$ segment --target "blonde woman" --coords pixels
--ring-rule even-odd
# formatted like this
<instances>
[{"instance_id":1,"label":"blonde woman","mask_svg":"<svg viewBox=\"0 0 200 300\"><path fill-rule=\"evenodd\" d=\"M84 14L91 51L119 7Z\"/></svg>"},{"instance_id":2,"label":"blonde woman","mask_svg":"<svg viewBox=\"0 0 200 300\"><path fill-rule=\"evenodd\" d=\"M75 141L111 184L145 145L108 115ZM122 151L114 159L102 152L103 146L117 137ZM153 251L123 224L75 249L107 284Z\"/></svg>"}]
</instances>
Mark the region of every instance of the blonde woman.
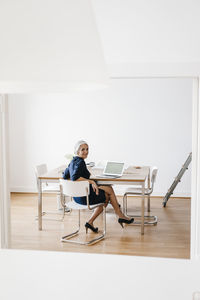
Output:
<instances>
[{"instance_id":1,"label":"blonde woman","mask_svg":"<svg viewBox=\"0 0 200 300\"><path fill-rule=\"evenodd\" d=\"M118 217L118 222L123 228L123 224L129 224L133 223L134 219L132 218L130 219L123 214L120 209L120 206L118 202L114 192L111 186L102 185L98 186L95 181L89 179L91 175L87 168L84 160L87 158L89 151L89 147L86 141L82 140L76 143L74 151L75 155L69 165L65 170L63 174L63 179L70 179L73 181L81 181L88 180L90 185L89 202L91 205L101 203L105 203L105 207L110 202L113 207L115 212ZM100 215L103 209L102 207L97 207L91 217L85 225L86 233L89 229L97 233L99 229L93 225L94 220ZM74 199L78 204L86 205L86 197L74 197Z\"/></svg>"}]
</instances>

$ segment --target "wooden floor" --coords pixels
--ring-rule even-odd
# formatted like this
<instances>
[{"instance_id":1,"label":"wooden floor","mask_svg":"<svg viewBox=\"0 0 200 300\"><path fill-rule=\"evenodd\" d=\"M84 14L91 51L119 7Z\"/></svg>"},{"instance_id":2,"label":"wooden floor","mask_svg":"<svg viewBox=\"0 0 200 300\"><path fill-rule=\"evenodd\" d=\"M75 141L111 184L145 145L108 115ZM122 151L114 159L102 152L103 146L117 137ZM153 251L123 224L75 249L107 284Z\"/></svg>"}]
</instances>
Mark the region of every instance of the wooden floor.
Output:
<instances>
[{"instance_id":1,"label":"wooden floor","mask_svg":"<svg viewBox=\"0 0 200 300\"><path fill-rule=\"evenodd\" d=\"M107 231L106 238L98 243L90 246L86 246L66 243L61 243L60 238L68 233L76 227L77 213L75 211L70 214L66 215L64 222L43 220L43 230L39 231L35 217L37 214L37 194L29 194L11 193L11 248L16 249L46 250L59 251L114 254L177 258L190 258L190 199L175 198L171 198L164 209L162 205L162 198L152 198L151 203L151 214L158 215L158 224L155 226L145 226L145 234L141 236L139 226L126 226L123 230L118 223L112 208L107 208ZM45 195L43 199L43 210L52 210L56 211L56 202L55 195ZM129 202L130 206L130 212L140 213L140 201L135 198L130 198ZM95 235L92 233L85 235L84 224L88 218L89 214L83 211L82 216L82 230L79 238L84 239ZM94 225L102 229L102 219L100 216ZM48 215L48 217L54 218L59 217L59 215ZM121 197L118 202L121 202Z\"/></svg>"}]
</instances>

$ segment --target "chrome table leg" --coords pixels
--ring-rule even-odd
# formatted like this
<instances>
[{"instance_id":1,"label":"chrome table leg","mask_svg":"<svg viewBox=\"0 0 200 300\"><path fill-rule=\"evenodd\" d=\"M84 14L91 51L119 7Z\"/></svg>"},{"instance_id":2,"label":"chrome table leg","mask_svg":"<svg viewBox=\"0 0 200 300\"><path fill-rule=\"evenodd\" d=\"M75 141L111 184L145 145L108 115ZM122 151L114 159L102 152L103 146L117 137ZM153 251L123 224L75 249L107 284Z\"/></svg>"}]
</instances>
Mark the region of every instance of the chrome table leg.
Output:
<instances>
[{"instance_id":1,"label":"chrome table leg","mask_svg":"<svg viewBox=\"0 0 200 300\"><path fill-rule=\"evenodd\" d=\"M141 204L141 235L144 235L144 217L145 201L145 183L142 183L142 193L141 197L142 197L141 201L142 199Z\"/></svg>"},{"instance_id":2,"label":"chrome table leg","mask_svg":"<svg viewBox=\"0 0 200 300\"><path fill-rule=\"evenodd\" d=\"M147 211L150 212L150 195L148 195L147 204ZM150 169L149 167L148 181L148 189L150 189Z\"/></svg>"},{"instance_id":3,"label":"chrome table leg","mask_svg":"<svg viewBox=\"0 0 200 300\"><path fill-rule=\"evenodd\" d=\"M42 230L42 184L41 179L38 179L38 185L39 189L38 196L38 230Z\"/></svg>"}]
</instances>

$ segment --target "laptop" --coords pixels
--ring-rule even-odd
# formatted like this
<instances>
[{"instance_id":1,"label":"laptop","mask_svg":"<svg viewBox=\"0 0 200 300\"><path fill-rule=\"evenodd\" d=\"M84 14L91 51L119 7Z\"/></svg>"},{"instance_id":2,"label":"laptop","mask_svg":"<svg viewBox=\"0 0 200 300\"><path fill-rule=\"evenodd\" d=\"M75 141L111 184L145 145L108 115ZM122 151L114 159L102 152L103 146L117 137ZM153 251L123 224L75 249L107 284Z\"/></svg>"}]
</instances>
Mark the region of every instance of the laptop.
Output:
<instances>
[{"instance_id":1,"label":"laptop","mask_svg":"<svg viewBox=\"0 0 200 300\"><path fill-rule=\"evenodd\" d=\"M120 162L108 161L106 164L105 168L104 169L103 174L99 174L95 176L97 177L106 178L117 178L122 176L124 168L124 163Z\"/></svg>"}]
</instances>

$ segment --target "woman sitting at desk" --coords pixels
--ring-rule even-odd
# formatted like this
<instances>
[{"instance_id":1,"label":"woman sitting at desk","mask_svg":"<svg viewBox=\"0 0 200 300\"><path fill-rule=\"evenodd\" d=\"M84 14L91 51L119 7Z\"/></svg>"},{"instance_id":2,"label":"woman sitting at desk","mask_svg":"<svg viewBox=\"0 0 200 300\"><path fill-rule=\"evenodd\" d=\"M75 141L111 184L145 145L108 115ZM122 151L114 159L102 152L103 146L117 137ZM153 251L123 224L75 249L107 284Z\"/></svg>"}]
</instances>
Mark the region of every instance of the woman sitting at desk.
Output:
<instances>
[{"instance_id":1,"label":"woman sitting at desk","mask_svg":"<svg viewBox=\"0 0 200 300\"><path fill-rule=\"evenodd\" d=\"M91 175L86 166L84 159L86 159L88 155L89 149L88 145L85 141L81 140L75 146L75 152L74 150L75 155L73 159L65 170L63 174L63 179L70 179L73 181L85 181L85 180L89 181L90 187L89 199L89 203L92 205L101 203L105 203L105 207L110 202L114 209L116 214L119 218L118 219L119 224L123 227L123 223L129 224L133 223L134 219L133 218L129 219L121 212L119 204L117 200L114 192L111 186L103 186L105 185L98 186L95 181L89 179ZM97 233L99 228L93 226L94 220L100 215L103 210L102 206L95 208L94 212L89 220L85 225L86 231L87 233L88 228ZM74 197L74 199L78 204L86 205L86 197Z\"/></svg>"}]
</instances>

